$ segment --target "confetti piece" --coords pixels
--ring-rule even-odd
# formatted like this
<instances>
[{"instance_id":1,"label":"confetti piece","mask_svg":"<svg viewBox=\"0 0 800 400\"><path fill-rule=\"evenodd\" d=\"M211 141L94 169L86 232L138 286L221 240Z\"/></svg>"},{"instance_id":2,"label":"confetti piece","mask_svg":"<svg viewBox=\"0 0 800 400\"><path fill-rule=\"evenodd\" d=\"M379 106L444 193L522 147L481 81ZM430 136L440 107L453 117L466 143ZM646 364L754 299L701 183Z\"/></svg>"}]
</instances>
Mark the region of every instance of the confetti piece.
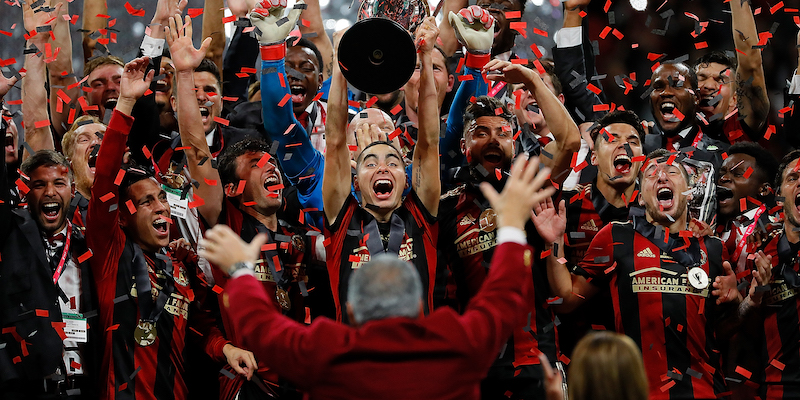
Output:
<instances>
[{"instance_id":1,"label":"confetti piece","mask_svg":"<svg viewBox=\"0 0 800 400\"><path fill-rule=\"evenodd\" d=\"M225 126L229 126L229 120L219 117L215 117L212 119L216 122Z\"/></svg>"},{"instance_id":2,"label":"confetti piece","mask_svg":"<svg viewBox=\"0 0 800 400\"><path fill-rule=\"evenodd\" d=\"M34 123L34 127L37 128L37 129L46 127L50 125L50 121L48 120L40 120L42 121L37 121Z\"/></svg>"},{"instance_id":3,"label":"confetti piece","mask_svg":"<svg viewBox=\"0 0 800 400\"><path fill-rule=\"evenodd\" d=\"M735 368L735 372L740 375L746 378L746 379L750 379L752 375L752 373L746 369L740 366L738 366Z\"/></svg>"},{"instance_id":4,"label":"confetti piece","mask_svg":"<svg viewBox=\"0 0 800 400\"><path fill-rule=\"evenodd\" d=\"M115 194L111 192L108 193L100 197L100 199L102 202L106 202L111 199L115 197Z\"/></svg>"},{"instance_id":5,"label":"confetti piece","mask_svg":"<svg viewBox=\"0 0 800 400\"><path fill-rule=\"evenodd\" d=\"M35 315L38 317L42 317L47 318L49 315L49 311L44 309L36 309L35 311Z\"/></svg>"},{"instance_id":6,"label":"confetti piece","mask_svg":"<svg viewBox=\"0 0 800 400\"><path fill-rule=\"evenodd\" d=\"M291 98L291 94L289 94L287 93L280 101L278 104L279 107L283 107ZM356 107L358 106L357 104Z\"/></svg>"},{"instance_id":7,"label":"confetti piece","mask_svg":"<svg viewBox=\"0 0 800 400\"><path fill-rule=\"evenodd\" d=\"M784 370L785 366L785 364L781 362L776 359L773 359L770 363L772 366L782 371Z\"/></svg>"},{"instance_id":8,"label":"confetti piece","mask_svg":"<svg viewBox=\"0 0 800 400\"><path fill-rule=\"evenodd\" d=\"M187 14L190 18L194 18L193 19L202 14L203 14L203 9L201 8L189 8L187 12Z\"/></svg>"},{"instance_id":9,"label":"confetti piece","mask_svg":"<svg viewBox=\"0 0 800 400\"><path fill-rule=\"evenodd\" d=\"M223 24L236 21L237 19L238 18L234 15L230 15L232 16L223 17L222 20Z\"/></svg>"},{"instance_id":10,"label":"confetti piece","mask_svg":"<svg viewBox=\"0 0 800 400\"><path fill-rule=\"evenodd\" d=\"M212 291L218 295L222 293L223 292L223 288L218 285L214 285L211 289Z\"/></svg>"},{"instance_id":11,"label":"confetti piece","mask_svg":"<svg viewBox=\"0 0 800 400\"><path fill-rule=\"evenodd\" d=\"M85 253L78 257L78 262L81 263L85 262L87 260L92 257L92 253L91 250L87 250Z\"/></svg>"}]
</instances>

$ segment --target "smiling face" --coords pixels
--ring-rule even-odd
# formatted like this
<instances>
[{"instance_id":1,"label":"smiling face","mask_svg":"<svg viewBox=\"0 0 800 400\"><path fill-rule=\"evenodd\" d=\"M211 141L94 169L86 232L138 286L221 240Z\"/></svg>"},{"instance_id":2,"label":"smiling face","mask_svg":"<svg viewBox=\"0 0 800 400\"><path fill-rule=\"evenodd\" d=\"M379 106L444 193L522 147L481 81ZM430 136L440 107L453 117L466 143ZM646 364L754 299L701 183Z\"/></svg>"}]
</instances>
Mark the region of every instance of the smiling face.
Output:
<instances>
[{"instance_id":1,"label":"smiling face","mask_svg":"<svg viewBox=\"0 0 800 400\"><path fill-rule=\"evenodd\" d=\"M630 125L623 123L614 123L602 128L595 141L591 160L593 165L598 165L598 179L602 179L608 186L618 186L627 187L635 183L641 165L641 161L633 162L634 158L642 155L642 147L637 130Z\"/></svg>"},{"instance_id":2,"label":"smiling face","mask_svg":"<svg viewBox=\"0 0 800 400\"><path fill-rule=\"evenodd\" d=\"M155 101L163 109L165 108L171 110L170 96L172 96L173 80L175 70L171 59L163 55L160 66L163 70L163 77L156 82Z\"/></svg>"},{"instance_id":3,"label":"smiling face","mask_svg":"<svg viewBox=\"0 0 800 400\"><path fill-rule=\"evenodd\" d=\"M295 46L287 48L285 63L287 70L286 74L292 96L293 111L297 114L302 113L309 106L321 87L322 80L322 76L316 55L312 50L306 47ZM289 68L293 69L296 73L289 71Z\"/></svg>"},{"instance_id":4,"label":"smiling face","mask_svg":"<svg viewBox=\"0 0 800 400\"><path fill-rule=\"evenodd\" d=\"M464 137L461 141L461 150L465 155L470 166L482 165L489 172L499 169L507 172L510 168L514 153L514 144L512 126L505 118L497 116L480 116L465 127L466 131Z\"/></svg>"},{"instance_id":5,"label":"smiling face","mask_svg":"<svg viewBox=\"0 0 800 400\"><path fill-rule=\"evenodd\" d=\"M169 244L170 209L166 197L166 193L153 178L139 180L128 187L126 195L121 197L121 203L119 207L122 211L120 215L120 222L127 235L144 250L151 252L156 252ZM124 204L127 200L131 201L137 211L132 216L129 212L128 207Z\"/></svg>"},{"instance_id":6,"label":"smiling face","mask_svg":"<svg viewBox=\"0 0 800 400\"><path fill-rule=\"evenodd\" d=\"M663 64L653 73L651 86L652 90L650 96L652 111L656 124L669 136L676 134L693 123L697 106L697 99L691 86L688 67L681 64Z\"/></svg>"},{"instance_id":7,"label":"smiling face","mask_svg":"<svg viewBox=\"0 0 800 400\"><path fill-rule=\"evenodd\" d=\"M106 126L99 123L90 123L82 126L75 130L74 137L75 135L74 144L70 148L69 154L64 154L70 161L73 171L76 185L79 190L89 192L93 184L95 173L95 166L97 153L94 148L98 149L102 141L102 136L106 130Z\"/></svg>"},{"instance_id":8,"label":"smiling face","mask_svg":"<svg viewBox=\"0 0 800 400\"><path fill-rule=\"evenodd\" d=\"M792 226L787 226L787 230L793 230L800 227L800 172L797 165L800 159L795 159L787 165L781 173L782 178L781 182L780 195L784 198L783 203L783 211L786 224Z\"/></svg>"},{"instance_id":9,"label":"smiling face","mask_svg":"<svg viewBox=\"0 0 800 400\"><path fill-rule=\"evenodd\" d=\"M102 109L113 109L116 105L120 91L120 83L123 70L123 67L116 64L105 64L94 69L89 75L87 79L88 86L91 88L91 92L87 93L87 102L91 105L97 105L101 110L101 114L103 113Z\"/></svg>"},{"instance_id":10,"label":"smiling face","mask_svg":"<svg viewBox=\"0 0 800 400\"><path fill-rule=\"evenodd\" d=\"M241 193L240 204L249 206L262 215L270 215L275 213L280 207L282 203L282 177L279 169L276 164L276 160L272 157L262 166L257 165L266 152L260 151L248 151L236 158L236 174L239 179L245 181L245 186ZM237 197L235 194L238 188L230 184L225 187L229 197Z\"/></svg>"},{"instance_id":11,"label":"smiling face","mask_svg":"<svg viewBox=\"0 0 800 400\"><path fill-rule=\"evenodd\" d=\"M354 183L355 189L361 192L363 206L370 211L384 215L394 210L400 206L404 189L406 185L406 177L405 166L400 153L396 148L387 144L377 144L369 147L358 157L357 172Z\"/></svg>"},{"instance_id":12,"label":"smiling face","mask_svg":"<svg viewBox=\"0 0 800 400\"><path fill-rule=\"evenodd\" d=\"M2 114L7 126L4 139L5 157L5 161L7 165L14 165L18 160L18 142L19 138L17 126L13 120L9 111L4 109L3 108Z\"/></svg>"},{"instance_id":13,"label":"smiling face","mask_svg":"<svg viewBox=\"0 0 800 400\"><path fill-rule=\"evenodd\" d=\"M200 111L205 134L210 133L216 126L216 121L213 119L220 116L222 110L221 91L219 82L213 74L205 71L194 72L194 79L196 96Z\"/></svg>"},{"instance_id":14,"label":"smiling face","mask_svg":"<svg viewBox=\"0 0 800 400\"><path fill-rule=\"evenodd\" d=\"M716 118L724 117L731 112L735 104L733 100L732 81L732 72L730 67L715 62L697 65L696 72L698 83L698 93L699 101L698 110L704 114L708 120L717 114L721 114Z\"/></svg>"},{"instance_id":15,"label":"smiling face","mask_svg":"<svg viewBox=\"0 0 800 400\"><path fill-rule=\"evenodd\" d=\"M505 12L511 11L522 11L521 3L516 0L505 0L501 1L495 0L478 0L475 4L490 11L495 20L495 34L491 53L493 56L510 50L514 46L514 42L517 32L510 28L510 23L520 21L520 18L506 19Z\"/></svg>"},{"instance_id":16,"label":"smiling face","mask_svg":"<svg viewBox=\"0 0 800 400\"><path fill-rule=\"evenodd\" d=\"M762 184L761 179L756 178L757 164L755 158L747 154L739 153L731 155L725 160L720 168L717 183L717 198L719 206L719 213L727 219L734 217L747 211L740 209L740 199L749 197L754 198L759 198ZM752 169L752 175L745 177L746 173L748 169ZM753 202L748 202L747 204L754 208Z\"/></svg>"},{"instance_id":17,"label":"smiling face","mask_svg":"<svg viewBox=\"0 0 800 400\"><path fill-rule=\"evenodd\" d=\"M689 197L685 194L688 190L688 184L683 167L677 163L667 164L665 159L655 159L650 161L642 172L642 178L640 182L640 204L645 206L648 220L656 222L663 226L671 226L673 222L685 219Z\"/></svg>"},{"instance_id":18,"label":"smiling face","mask_svg":"<svg viewBox=\"0 0 800 400\"><path fill-rule=\"evenodd\" d=\"M29 185L30 190L26 196L30 213L43 233L49 237L63 229L67 222L69 205L71 201L72 195L69 173L67 168L62 165L53 165L51 166L41 166L32 171L29 175L30 180Z\"/></svg>"}]
</instances>

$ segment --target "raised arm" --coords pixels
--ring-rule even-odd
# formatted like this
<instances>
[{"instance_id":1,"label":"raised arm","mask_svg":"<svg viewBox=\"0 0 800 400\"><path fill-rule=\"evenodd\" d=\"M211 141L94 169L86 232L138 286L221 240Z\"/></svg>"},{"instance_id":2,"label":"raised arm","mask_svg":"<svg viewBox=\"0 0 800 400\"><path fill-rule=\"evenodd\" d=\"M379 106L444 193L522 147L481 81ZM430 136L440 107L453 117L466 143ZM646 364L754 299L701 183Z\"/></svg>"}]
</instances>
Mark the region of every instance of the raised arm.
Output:
<instances>
[{"instance_id":1,"label":"raised arm","mask_svg":"<svg viewBox=\"0 0 800 400\"><path fill-rule=\"evenodd\" d=\"M450 14L466 8L469 4L469 0L440 0L445 2L442 11L444 17L440 25L440 36L442 43L442 48L448 57L452 56L460 47L460 45L451 21L447 16Z\"/></svg>"},{"instance_id":2,"label":"raised arm","mask_svg":"<svg viewBox=\"0 0 800 400\"><path fill-rule=\"evenodd\" d=\"M563 299L563 303L557 307L560 311L569 312L581 304L587 299L593 296L600 290L588 281L585 277L573 274L569 270L567 266L559 261L564 259L564 234L566 227L566 215L565 204L563 200L559 203L557 210L552 200L548 198L534 208L532 219L539 234L545 242L545 250L551 250L551 254L546 258L547 268L547 276L553 295Z\"/></svg>"},{"instance_id":3,"label":"raised arm","mask_svg":"<svg viewBox=\"0 0 800 400\"><path fill-rule=\"evenodd\" d=\"M107 23L105 19L97 16L107 14L107 7L106 0L85 0L82 14L83 24L82 28L83 32L83 40L84 62L88 61L92 56L97 43L97 38L94 34L100 29L105 28Z\"/></svg>"},{"instance_id":4,"label":"raised arm","mask_svg":"<svg viewBox=\"0 0 800 400\"><path fill-rule=\"evenodd\" d=\"M564 106L546 85L537 72L520 65L500 60L492 60L485 66L486 72L499 72L501 73L487 75L488 79L496 81L504 81L510 83L523 83L536 100L555 139L557 150L553 156L553 175L559 185L569 175L563 171L569 170L573 153L579 150L581 137L579 129Z\"/></svg>"},{"instance_id":5,"label":"raised arm","mask_svg":"<svg viewBox=\"0 0 800 400\"><path fill-rule=\"evenodd\" d=\"M5 157L0 162L0 195L0 239L5 239L10 231L10 225L12 221L11 213L13 209L11 201L11 185L13 184L9 179ZM7 78L0 72L0 102L17 81L16 77ZM5 137L5 128L0 132ZM7 127L7 123L2 125Z\"/></svg>"},{"instance_id":6,"label":"raised arm","mask_svg":"<svg viewBox=\"0 0 800 400\"><path fill-rule=\"evenodd\" d=\"M307 7L303 12L301 16L303 20L308 22L308 26L300 23L299 27L301 34L306 37L316 45L322 56L323 63L320 67L323 74L323 81L331 77L333 64L333 49L331 40L325 30L319 0L305 0Z\"/></svg>"},{"instance_id":7,"label":"raised arm","mask_svg":"<svg viewBox=\"0 0 800 400\"><path fill-rule=\"evenodd\" d=\"M223 54L225 47L225 36L224 25L222 21L224 14L224 5L223 0L204 0L204 9L202 23L202 38L213 38L210 46L206 49L205 57L213 61L218 68L221 68L223 64ZM223 81L219 84L224 87Z\"/></svg>"},{"instance_id":8,"label":"raised arm","mask_svg":"<svg viewBox=\"0 0 800 400\"><path fill-rule=\"evenodd\" d=\"M416 35L416 45L418 49L421 66L420 79L419 108L418 112L419 120L418 124L419 130L418 140L415 146L412 164L412 186L420 200L432 216L437 216L440 196L441 196L441 177L439 165L439 136L440 126L437 95L433 73L432 52L438 36L439 30L433 17L427 17L417 30Z\"/></svg>"},{"instance_id":9,"label":"raised arm","mask_svg":"<svg viewBox=\"0 0 800 400\"><path fill-rule=\"evenodd\" d=\"M92 194L87 215L87 240L93 251L93 256L101 259L105 258L110 248L109 243L114 239L111 233L119 223L119 207L125 207L124 203L119 205L119 186L115 183L123 161L127 139L133 120L131 112L135 103L149 87L154 75L154 70L145 76L149 58L143 57L133 60L124 66L120 87L120 95L97 155L95 180L91 190ZM104 276L114 271L96 271L96 276ZM93 267L104 263L92 263Z\"/></svg>"},{"instance_id":10,"label":"raised arm","mask_svg":"<svg viewBox=\"0 0 800 400\"><path fill-rule=\"evenodd\" d=\"M350 156L346 138L348 122L347 83L341 72L338 62L334 59L333 73L328 101L328 113L326 123L326 133L325 137L326 145L325 167L323 177L323 210L329 224L333 224L350 193L351 177L351 169Z\"/></svg>"},{"instance_id":11,"label":"raised arm","mask_svg":"<svg viewBox=\"0 0 800 400\"><path fill-rule=\"evenodd\" d=\"M69 28L70 24L63 20L63 16L69 17L69 2L62 2L59 10L52 13L58 17L52 21L53 37L52 47L55 58L47 64L50 89L50 101L49 105L52 124L52 128L59 140L69 128L69 114L70 104L82 95L79 85L75 85L79 79L74 75L72 60L73 54L71 33ZM70 98L72 102L63 102L61 98Z\"/></svg>"},{"instance_id":12,"label":"raised arm","mask_svg":"<svg viewBox=\"0 0 800 400\"><path fill-rule=\"evenodd\" d=\"M38 52L25 56L25 63L26 75L22 83L22 96L23 102L22 107L25 130L24 135L26 141L34 152L41 150L54 150L55 146L50 124L47 108L42 106L47 101L47 93L44 83L46 79L45 49L49 47L52 53L52 45L49 32L42 31L29 38L27 48L37 47ZM49 6L45 5L40 7L39 12L34 12L26 2L23 6L23 18L26 31L31 32L37 32L37 27L45 27L52 30L63 3L58 3L52 12L43 11ZM31 155L26 147L22 155L23 161Z\"/></svg>"},{"instance_id":13,"label":"raised arm","mask_svg":"<svg viewBox=\"0 0 800 400\"><path fill-rule=\"evenodd\" d=\"M466 48L464 76L468 75L472 77L461 82L452 101L446 124L446 131L440 142L441 161L446 171L462 165L465 157L461 152L460 143L463 136L463 116L471 97L479 97L488 93L488 83L483 79L482 70L489 60L493 38L495 20L489 11L477 6L471 6L455 13L450 12L445 19L449 21L447 26L456 26L459 33L458 38ZM439 36L443 38L444 26ZM455 32L451 27L450 31Z\"/></svg>"},{"instance_id":14,"label":"raised arm","mask_svg":"<svg viewBox=\"0 0 800 400\"><path fill-rule=\"evenodd\" d=\"M175 70L178 126L187 159L187 165L192 178L198 181L199 185L195 190L195 194L203 199L204 203L198 207L198 211L208 223L213 226L217 223L222 207L224 193L218 172L209 161L212 155L206 140L205 133L195 91L194 70L201 62L212 39L206 38L199 49L195 49L192 42L192 22L190 17L186 16L185 23L181 23L180 14L169 19L166 34L166 38L169 45Z\"/></svg>"},{"instance_id":15,"label":"raised arm","mask_svg":"<svg viewBox=\"0 0 800 400\"><path fill-rule=\"evenodd\" d=\"M737 0L730 2L731 8L733 37L737 52L736 89L737 106L745 124L755 132L761 132L768 116L770 105L767 92L760 48L754 48L759 42L759 36L752 11L748 1Z\"/></svg>"}]
</instances>

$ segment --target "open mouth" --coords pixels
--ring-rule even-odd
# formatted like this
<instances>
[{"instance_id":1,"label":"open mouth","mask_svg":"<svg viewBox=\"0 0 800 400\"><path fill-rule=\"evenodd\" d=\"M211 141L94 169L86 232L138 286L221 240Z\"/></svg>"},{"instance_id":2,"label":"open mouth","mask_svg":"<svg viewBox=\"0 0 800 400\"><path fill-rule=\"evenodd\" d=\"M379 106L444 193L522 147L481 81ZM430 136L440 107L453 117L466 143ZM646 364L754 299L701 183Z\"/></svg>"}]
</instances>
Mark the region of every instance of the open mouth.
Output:
<instances>
[{"instance_id":1,"label":"open mouth","mask_svg":"<svg viewBox=\"0 0 800 400\"><path fill-rule=\"evenodd\" d=\"M734 197L734 195L731 189L725 187L719 186L718 185L716 192L717 196L717 200L721 203Z\"/></svg>"},{"instance_id":2,"label":"open mouth","mask_svg":"<svg viewBox=\"0 0 800 400\"><path fill-rule=\"evenodd\" d=\"M303 103L306 97L306 88L301 85L290 85L290 90L292 97L292 102L296 104Z\"/></svg>"},{"instance_id":3,"label":"open mouth","mask_svg":"<svg viewBox=\"0 0 800 400\"><path fill-rule=\"evenodd\" d=\"M794 200L796 211L799 212L800 212L800 193L798 193L795 198L795 202Z\"/></svg>"},{"instance_id":4,"label":"open mouth","mask_svg":"<svg viewBox=\"0 0 800 400\"><path fill-rule=\"evenodd\" d=\"M676 106L673 102L665 102L661 104L659 109L661 113L664 120L669 121L677 119L674 113Z\"/></svg>"},{"instance_id":5,"label":"open mouth","mask_svg":"<svg viewBox=\"0 0 800 400\"><path fill-rule=\"evenodd\" d=\"M166 80L162 79L163 80L158 80L156 83L156 91L165 93L170 90L170 86Z\"/></svg>"},{"instance_id":6,"label":"open mouth","mask_svg":"<svg viewBox=\"0 0 800 400\"><path fill-rule=\"evenodd\" d=\"M100 146L100 144L96 144L92 146L89 156L87 159L87 163L90 168L95 168L96 166L97 156L99 152Z\"/></svg>"},{"instance_id":7,"label":"open mouth","mask_svg":"<svg viewBox=\"0 0 800 400\"><path fill-rule=\"evenodd\" d=\"M276 186L280 184L280 179L275 175L269 175L265 180L263 186L268 192L277 193L279 192L279 189L276 189Z\"/></svg>"},{"instance_id":8,"label":"open mouth","mask_svg":"<svg viewBox=\"0 0 800 400\"><path fill-rule=\"evenodd\" d=\"M373 185L373 189L377 198L380 200L385 200L390 198L393 191L394 184L390 180L386 179L378 179Z\"/></svg>"},{"instance_id":9,"label":"open mouth","mask_svg":"<svg viewBox=\"0 0 800 400\"><path fill-rule=\"evenodd\" d=\"M153 227L159 235L167 235L168 233L168 222L164 219L160 217L160 218L153 222L152 225Z\"/></svg>"},{"instance_id":10,"label":"open mouth","mask_svg":"<svg viewBox=\"0 0 800 400\"><path fill-rule=\"evenodd\" d=\"M632 165L631 158L625 154L621 154L616 156L613 162L614 167L617 173L622 174L626 174L630 173Z\"/></svg>"},{"instance_id":11,"label":"open mouth","mask_svg":"<svg viewBox=\"0 0 800 400\"><path fill-rule=\"evenodd\" d=\"M674 194L672 190L668 188L664 187L659 189L656 196L660 207L663 210L670 209L674 202Z\"/></svg>"},{"instance_id":12,"label":"open mouth","mask_svg":"<svg viewBox=\"0 0 800 400\"><path fill-rule=\"evenodd\" d=\"M483 159L489 163L498 164L502 162L503 158L503 154L501 150L493 147L484 151L483 155Z\"/></svg>"},{"instance_id":13,"label":"open mouth","mask_svg":"<svg viewBox=\"0 0 800 400\"><path fill-rule=\"evenodd\" d=\"M53 222L58 219L61 209L61 205L56 202L47 202L42 205L42 212L45 217L49 222Z\"/></svg>"},{"instance_id":14,"label":"open mouth","mask_svg":"<svg viewBox=\"0 0 800 400\"><path fill-rule=\"evenodd\" d=\"M539 108L537 103L532 103L525 107L527 111L539 114L541 113L540 108Z\"/></svg>"},{"instance_id":15,"label":"open mouth","mask_svg":"<svg viewBox=\"0 0 800 400\"><path fill-rule=\"evenodd\" d=\"M104 104L104 108L109 109L113 109L116 107L118 100L117 98L110 98L106 100Z\"/></svg>"}]
</instances>

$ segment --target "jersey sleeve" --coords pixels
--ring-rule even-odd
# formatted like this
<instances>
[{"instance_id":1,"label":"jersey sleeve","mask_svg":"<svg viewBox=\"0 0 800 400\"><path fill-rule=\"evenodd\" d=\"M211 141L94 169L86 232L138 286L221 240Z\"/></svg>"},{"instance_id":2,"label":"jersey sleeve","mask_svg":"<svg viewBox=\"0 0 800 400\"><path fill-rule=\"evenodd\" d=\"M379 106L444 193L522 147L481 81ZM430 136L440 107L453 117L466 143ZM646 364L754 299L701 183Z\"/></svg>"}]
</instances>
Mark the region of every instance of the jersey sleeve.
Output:
<instances>
[{"instance_id":1,"label":"jersey sleeve","mask_svg":"<svg viewBox=\"0 0 800 400\"><path fill-rule=\"evenodd\" d=\"M314 148L305 130L295 117L293 112L291 99L286 97L290 94L284 59L273 61L262 60L262 77L261 81L262 111L264 127L270 138L278 144L276 153L282 169L292 184L297 187L299 199L304 208L315 208L319 210L323 209L322 194L322 180L324 169L324 156Z\"/></svg>"},{"instance_id":2,"label":"jersey sleeve","mask_svg":"<svg viewBox=\"0 0 800 400\"><path fill-rule=\"evenodd\" d=\"M127 138L134 120L131 116L126 115L114 110L105 134L97 157L96 166L95 180L91 191L92 195L89 201L86 226L86 233L87 241L93 253L93 258L101 262L92 262L93 267L101 265L108 267L116 267L116 263L104 262L108 256L113 242L122 240L123 235L119 223L119 207L126 207L126 204L119 204L119 187L115 180L121 168L126 147ZM113 271L94 271L97 277L107 276Z\"/></svg>"},{"instance_id":3,"label":"jersey sleeve","mask_svg":"<svg viewBox=\"0 0 800 400\"><path fill-rule=\"evenodd\" d=\"M476 97L488 94L488 85L482 77L480 69L465 67L465 72L464 76L470 76L471 78L461 82L459 87L452 101L446 124L445 134L440 140L441 163L444 168L444 171L462 165L464 158L460 148L460 141L463 136L463 118L464 112L469 103L472 96Z\"/></svg>"},{"instance_id":4,"label":"jersey sleeve","mask_svg":"<svg viewBox=\"0 0 800 400\"><path fill-rule=\"evenodd\" d=\"M611 268L615 265L614 254L614 242L612 233L614 224L608 224L601 229L591 242L583 259L579 263L574 273L585 277L594 284L600 286L607 284L611 277L615 272L615 268Z\"/></svg>"}]
</instances>

